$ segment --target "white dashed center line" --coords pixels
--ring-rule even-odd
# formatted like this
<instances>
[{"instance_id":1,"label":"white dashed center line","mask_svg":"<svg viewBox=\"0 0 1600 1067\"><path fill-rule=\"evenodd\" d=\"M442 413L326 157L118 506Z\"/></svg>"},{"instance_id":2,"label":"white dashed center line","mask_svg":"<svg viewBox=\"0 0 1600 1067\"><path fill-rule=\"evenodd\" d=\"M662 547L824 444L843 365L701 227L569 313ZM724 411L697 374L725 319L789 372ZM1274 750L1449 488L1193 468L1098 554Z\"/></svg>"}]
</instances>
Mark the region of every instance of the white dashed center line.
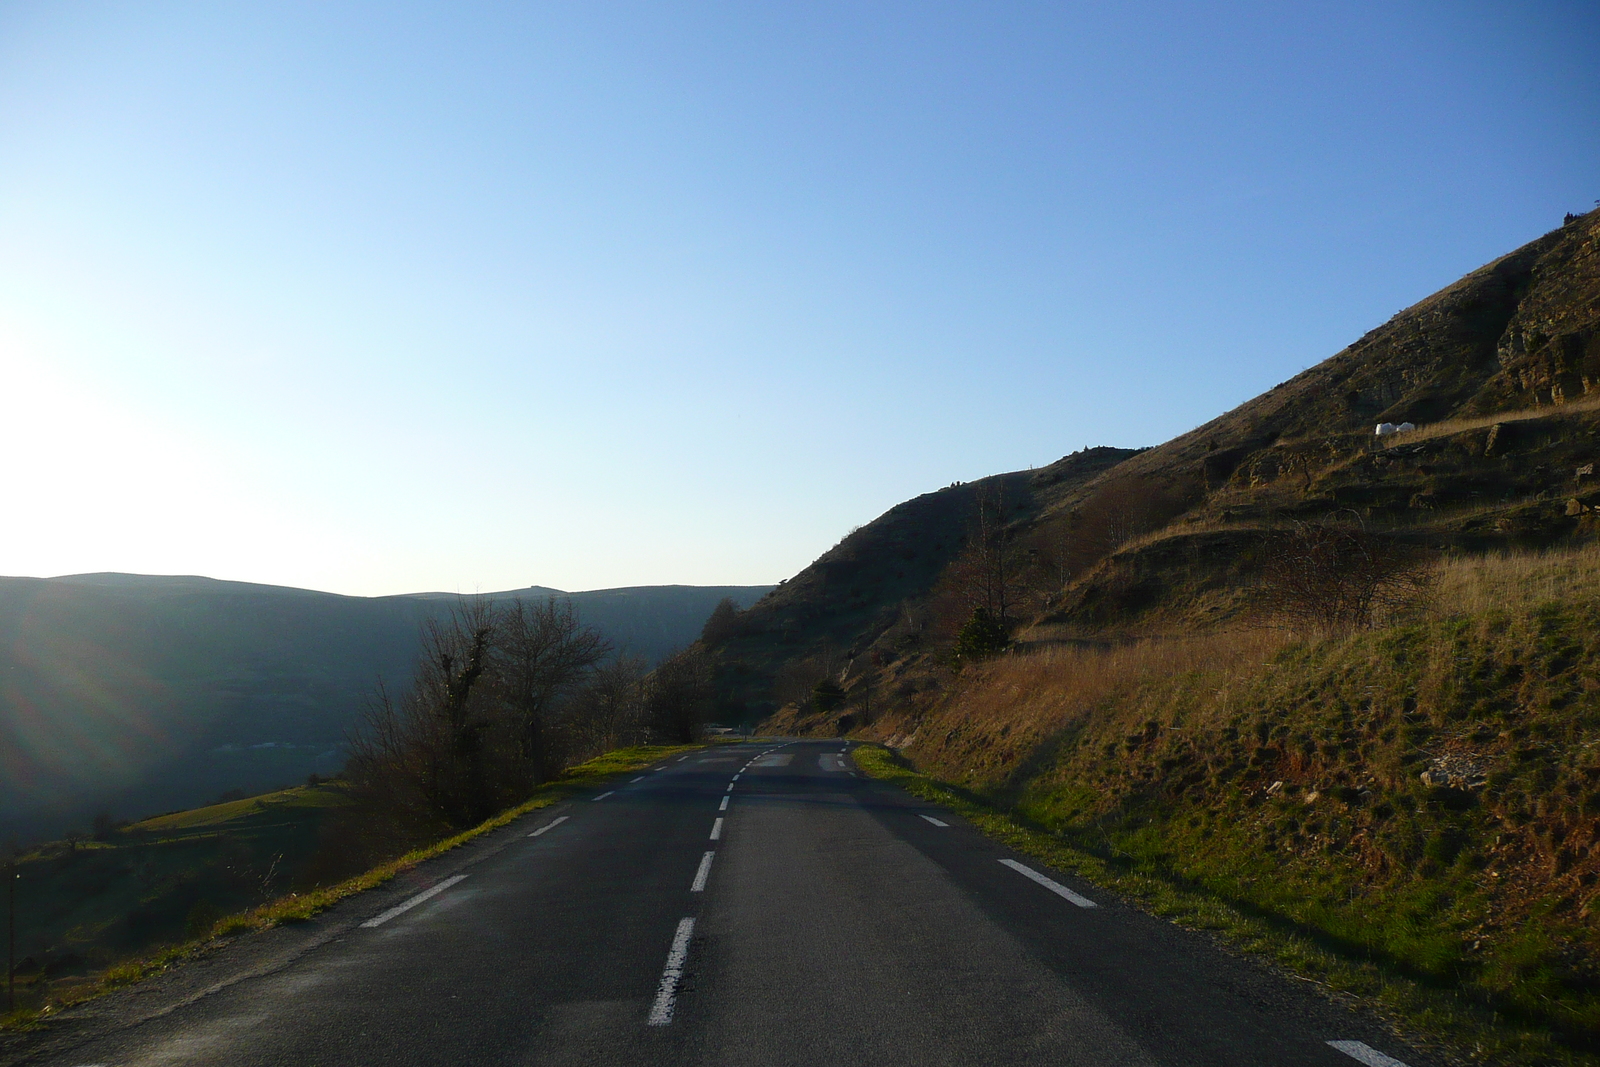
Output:
<instances>
[{"instance_id":1,"label":"white dashed center line","mask_svg":"<svg viewBox=\"0 0 1600 1067\"><path fill-rule=\"evenodd\" d=\"M671 1022L674 1012L676 992L682 976L693 931L695 920L691 917L680 920L667 960L660 985L648 1019L648 1024L654 1026L666 1025Z\"/></svg>"},{"instance_id":2,"label":"white dashed center line","mask_svg":"<svg viewBox=\"0 0 1600 1067\"><path fill-rule=\"evenodd\" d=\"M1378 1051L1360 1041L1348 1040L1330 1040L1327 1044L1369 1067L1408 1067L1403 1062Z\"/></svg>"},{"instance_id":3,"label":"white dashed center line","mask_svg":"<svg viewBox=\"0 0 1600 1067\"><path fill-rule=\"evenodd\" d=\"M733 783L731 781L727 788L727 792L730 793L734 787Z\"/></svg>"},{"instance_id":4,"label":"white dashed center line","mask_svg":"<svg viewBox=\"0 0 1600 1067\"><path fill-rule=\"evenodd\" d=\"M631 780L631 784L639 782L643 780L645 776L641 775Z\"/></svg>"},{"instance_id":5,"label":"white dashed center line","mask_svg":"<svg viewBox=\"0 0 1600 1067\"><path fill-rule=\"evenodd\" d=\"M614 795L614 791L608 791L592 799L596 802L603 800L612 795Z\"/></svg>"},{"instance_id":6,"label":"white dashed center line","mask_svg":"<svg viewBox=\"0 0 1600 1067\"><path fill-rule=\"evenodd\" d=\"M1014 870L1072 903L1082 908L1093 908L1098 906L1094 902L1080 895L1050 878L1016 861L1009 859L1000 859L1000 863Z\"/></svg>"},{"instance_id":7,"label":"white dashed center line","mask_svg":"<svg viewBox=\"0 0 1600 1067\"><path fill-rule=\"evenodd\" d=\"M715 854L715 851L708 851L704 854L690 889L691 892L700 892L704 890Z\"/></svg>"},{"instance_id":8,"label":"white dashed center line","mask_svg":"<svg viewBox=\"0 0 1600 1067\"><path fill-rule=\"evenodd\" d=\"M539 828L526 836L531 837L536 837L554 828L563 822L568 820L569 816L562 815L553 820L549 823Z\"/></svg>"},{"instance_id":9,"label":"white dashed center line","mask_svg":"<svg viewBox=\"0 0 1600 1067\"><path fill-rule=\"evenodd\" d=\"M720 811L726 811L730 797L726 794L722 799L718 809Z\"/></svg>"},{"instance_id":10,"label":"white dashed center line","mask_svg":"<svg viewBox=\"0 0 1600 1067\"><path fill-rule=\"evenodd\" d=\"M712 828L709 839L714 841L720 839L724 822L724 818L718 817L715 821Z\"/></svg>"},{"instance_id":11,"label":"white dashed center line","mask_svg":"<svg viewBox=\"0 0 1600 1067\"><path fill-rule=\"evenodd\" d=\"M924 814L919 816L934 826L943 828L948 826L949 824L937 818Z\"/></svg>"},{"instance_id":12,"label":"white dashed center line","mask_svg":"<svg viewBox=\"0 0 1600 1067\"><path fill-rule=\"evenodd\" d=\"M465 879L467 874L453 876L393 907L361 924L362 928L374 928L394 918L440 893Z\"/></svg>"}]
</instances>

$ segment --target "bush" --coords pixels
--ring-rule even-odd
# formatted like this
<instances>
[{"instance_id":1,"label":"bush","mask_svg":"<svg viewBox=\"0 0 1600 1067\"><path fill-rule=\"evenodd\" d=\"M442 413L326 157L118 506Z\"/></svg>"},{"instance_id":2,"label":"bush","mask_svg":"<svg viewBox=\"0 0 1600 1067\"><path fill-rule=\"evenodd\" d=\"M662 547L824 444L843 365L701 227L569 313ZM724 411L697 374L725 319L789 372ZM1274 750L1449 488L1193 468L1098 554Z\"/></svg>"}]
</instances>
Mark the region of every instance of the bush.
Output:
<instances>
[{"instance_id":1,"label":"bush","mask_svg":"<svg viewBox=\"0 0 1600 1067\"><path fill-rule=\"evenodd\" d=\"M1431 561L1416 547L1370 532L1358 522L1298 522L1271 537L1266 551L1258 599L1266 610L1289 621L1335 631L1373 624L1377 616L1426 600L1432 585Z\"/></svg>"},{"instance_id":2,"label":"bush","mask_svg":"<svg viewBox=\"0 0 1600 1067\"><path fill-rule=\"evenodd\" d=\"M962 660L980 659L1004 651L1010 644L1009 628L985 608L978 607L958 634L955 651L958 658Z\"/></svg>"},{"instance_id":3,"label":"bush","mask_svg":"<svg viewBox=\"0 0 1600 1067\"><path fill-rule=\"evenodd\" d=\"M818 710L827 713L835 710L844 704L846 697L845 691L839 684L831 679L824 679L815 685L812 692L812 699Z\"/></svg>"}]
</instances>

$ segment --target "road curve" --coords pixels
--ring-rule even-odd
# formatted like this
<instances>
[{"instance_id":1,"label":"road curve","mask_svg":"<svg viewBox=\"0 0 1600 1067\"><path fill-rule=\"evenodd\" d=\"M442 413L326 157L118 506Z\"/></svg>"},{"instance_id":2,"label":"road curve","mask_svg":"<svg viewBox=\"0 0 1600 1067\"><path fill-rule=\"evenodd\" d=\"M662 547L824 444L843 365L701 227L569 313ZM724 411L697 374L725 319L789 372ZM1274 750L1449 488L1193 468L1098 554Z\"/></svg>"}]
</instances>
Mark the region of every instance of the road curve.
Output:
<instances>
[{"instance_id":1,"label":"road curve","mask_svg":"<svg viewBox=\"0 0 1600 1067\"><path fill-rule=\"evenodd\" d=\"M1122 905L1109 895L989 841L954 816L855 773L841 742L770 741L714 747L665 762L648 773L524 818L472 866L422 875L408 890L364 901L367 912L279 964L142 1017L137 1025L87 1030L77 1043L57 1041L21 1061L57 1067L174 1065L729 1065L923 1065L1042 1064L1092 1067L1352 1067L1428 1067L1429 1061L1362 1017L1194 935Z\"/></svg>"}]
</instances>

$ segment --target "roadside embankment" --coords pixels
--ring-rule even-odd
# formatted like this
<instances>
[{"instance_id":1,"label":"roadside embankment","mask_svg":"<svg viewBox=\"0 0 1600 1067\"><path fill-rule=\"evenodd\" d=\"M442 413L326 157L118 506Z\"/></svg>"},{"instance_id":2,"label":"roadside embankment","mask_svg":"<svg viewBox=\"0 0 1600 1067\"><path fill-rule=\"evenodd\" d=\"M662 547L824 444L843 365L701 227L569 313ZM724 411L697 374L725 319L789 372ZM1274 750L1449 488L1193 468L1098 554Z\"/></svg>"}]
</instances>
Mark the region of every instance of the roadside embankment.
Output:
<instances>
[{"instance_id":1,"label":"roadside embankment","mask_svg":"<svg viewBox=\"0 0 1600 1067\"><path fill-rule=\"evenodd\" d=\"M994 833L1185 922L1216 929L1333 989L1371 1001L1414 1033L1431 1034L1463 1057L1499 1063L1600 1063L1600 678L1600 551L1580 551L1453 561L1440 565L1433 601L1387 626L1312 638L1267 629L1170 637L1103 649L1065 648L996 658L947 679L938 699L919 708L891 709L868 731L908 762L863 754L863 768L940 794Z\"/></svg>"}]
</instances>

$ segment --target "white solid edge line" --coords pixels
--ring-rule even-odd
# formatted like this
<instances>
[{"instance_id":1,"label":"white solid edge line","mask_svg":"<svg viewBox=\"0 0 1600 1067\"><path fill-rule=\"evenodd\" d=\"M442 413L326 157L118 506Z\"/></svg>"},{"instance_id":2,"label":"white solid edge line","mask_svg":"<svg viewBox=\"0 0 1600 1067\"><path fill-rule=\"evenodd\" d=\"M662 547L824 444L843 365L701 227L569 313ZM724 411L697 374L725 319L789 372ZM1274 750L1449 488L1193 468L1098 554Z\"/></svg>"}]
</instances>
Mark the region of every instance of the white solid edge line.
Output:
<instances>
[{"instance_id":1,"label":"white solid edge line","mask_svg":"<svg viewBox=\"0 0 1600 1067\"><path fill-rule=\"evenodd\" d=\"M1378 1051L1360 1041L1350 1040L1330 1040L1326 1044L1370 1067L1408 1067L1403 1062Z\"/></svg>"},{"instance_id":2,"label":"white solid edge line","mask_svg":"<svg viewBox=\"0 0 1600 1067\"><path fill-rule=\"evenodd\" d=\"M949 824L939 819L929 815L924 814L919 816L936 827L948 827Z\"/></svg>"},{"instance_id":3,"label":"white solid edge line","mask_svg":"<svg viewBox=\"0 0 1600 1067\"><path fill-rule=\"evenodd\" d=\"M614 791L608 791L591 799L596 802L601 801L614 794Z\"/></svg>"},{"instance_id":4,"label":"white solid edge line","mask_svg":"<svg viewBox=\"0 0 1600 1067\"><path fill-rule=\"evenodd\" d=\"M1067 887L1032 869L1016 861L1007 858L999 860L1000 863L1014 870L1072 903L1082 908L1092 908L1097 907L1096 903L1076 893Z\"/></svg>"},{"instance_id":5,"label":"white solid edge line","mask_svg":"<svg viewBox=\"0 0 1600 1067\"><path fill-rule=\"evenodd\" d=\"M715 821L710 834L710 840L720 840L724 819L719 817Z\"/></svg>"},{"instance_id":6,"label":"white solid edge line","mask_svg":"<svg viewBox=\"0 0 1600 1067\"><path fill-rule=\"evenodd\" d=\"M539 828L527 835L529 838L539 836L545 832L552 829L569 818L569 816L564 815L558 817L549 823Z\"/></svg>"},{"instance_id":7,"label":"white solid edge line","mask_svg":"<svg viewBox=\"0 0 1600 1067\"><path fill-rule=\"evenodd\" d=\"M666 1025L672 1021L677 988L682 976L695 921L691 916L680 920L671 946L657 994L649 1015L648 1024L654 1026Z\"/></svg>"},{"instance_id":8,"label":"white solid edge line","mask_svg":"<svg viewBox=\"0 0 1600 1067\"><path fill-rule=\"evenodd\" d=\"M468 875L463 874L453 876L393 907L361 924L362 928L374 928L418 905L465 879Z\"/></svg>"},{"instance_id":9,"label":"white solid edge line","mask_svg":"<svg viewBox=\"0 0 1600 1067\"><path fill-rule=\"evenodd\" d=\"M700 892L704 890L715 854L715 851L706 851L698 868L690 889L691 892Z\"/></svg>"}]
</instances>

